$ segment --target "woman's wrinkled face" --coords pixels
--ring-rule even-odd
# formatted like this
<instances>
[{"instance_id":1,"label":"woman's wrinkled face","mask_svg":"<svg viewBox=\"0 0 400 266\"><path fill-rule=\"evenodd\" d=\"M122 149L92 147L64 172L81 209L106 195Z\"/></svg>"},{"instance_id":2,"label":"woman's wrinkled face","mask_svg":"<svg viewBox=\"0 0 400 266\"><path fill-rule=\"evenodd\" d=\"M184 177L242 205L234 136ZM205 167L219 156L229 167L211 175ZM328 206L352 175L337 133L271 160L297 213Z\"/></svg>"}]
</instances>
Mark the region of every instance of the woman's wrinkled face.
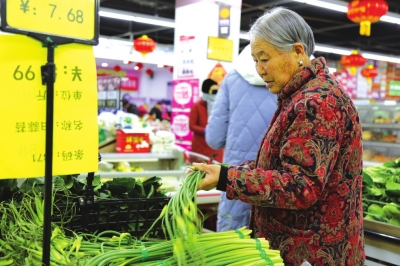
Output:
<instances>
[{"instance_id":1,"label":"woman's wrinkled face","mask_svg":"<svg viewBox=\"0 0 400 266\"><path fill-rule=\"evenodd\" d=\"M266 87L269 88L270 92L274 94L279 94L289 81L300 69L298 62L300 59L294 48L288 52L281 52L274 48L271 44L260 38L254 38L251 42L251 52L255 65L257 71L260 76L266 83Z\"/></svg>"}]
</instances>

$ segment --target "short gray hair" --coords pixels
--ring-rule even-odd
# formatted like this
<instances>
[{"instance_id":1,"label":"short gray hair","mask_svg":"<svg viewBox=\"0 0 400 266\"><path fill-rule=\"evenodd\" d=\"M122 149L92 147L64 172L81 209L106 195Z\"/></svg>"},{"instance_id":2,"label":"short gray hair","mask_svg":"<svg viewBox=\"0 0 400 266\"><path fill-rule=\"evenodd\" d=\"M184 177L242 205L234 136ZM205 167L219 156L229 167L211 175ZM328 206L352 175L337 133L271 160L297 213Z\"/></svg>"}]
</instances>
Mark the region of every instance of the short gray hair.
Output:
<instances>
[{"instance_id":1,"label":"short gray hair","mask_svg":"<svg viewBox=\"0 0 400 266\"><path fill-rule=\"evenodd\" d=\"M272 45L278 50L282 52L289 52L293 47L294 43L298 42L302 43L308 56L313 54L315 47L315 43L313 33L310 27L300 15L293 11L282 7L276 7L269 10L263 15L257 19L255 23L251 27L249 32L250 40L255 37L263 39Z\"/></svg>"}]
</instances>

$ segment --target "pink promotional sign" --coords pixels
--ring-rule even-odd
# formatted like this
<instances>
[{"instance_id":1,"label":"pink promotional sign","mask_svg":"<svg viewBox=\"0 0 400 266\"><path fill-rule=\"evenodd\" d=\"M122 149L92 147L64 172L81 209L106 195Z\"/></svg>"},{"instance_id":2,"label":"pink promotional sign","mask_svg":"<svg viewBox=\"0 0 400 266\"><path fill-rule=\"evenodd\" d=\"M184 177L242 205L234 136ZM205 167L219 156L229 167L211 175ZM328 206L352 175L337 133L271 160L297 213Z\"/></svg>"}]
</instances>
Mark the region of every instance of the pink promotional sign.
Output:
<instances>
[{"instance_id":1,"label":"pink promotional sign","mask_svg":"<svg viewBox=\"0 0 400 266\"><path fill-rule=\"evenodd\" d=\"M189 125L189 118L190 112L182 111L178 111L176 112L172 112L171 118L172 122L171 123L171 127L172 131L175 135L177 142L186 142L191 143L191 141L193 137L193 132L190 130Z\"/></svg>"},{"instance_id":2,"label":"pink promotional sign","mask_svg":"<svg viewBox=\"0 0 400 266\"><path fill-rule=\"evenodd\" d=\"M195 102L199 101L199 80L197 79L187 79L185 80L174 80L172 86L173 84L172 97L172 108L181 108L179 109L191 108Z\"/></svg>"}]
</instances>

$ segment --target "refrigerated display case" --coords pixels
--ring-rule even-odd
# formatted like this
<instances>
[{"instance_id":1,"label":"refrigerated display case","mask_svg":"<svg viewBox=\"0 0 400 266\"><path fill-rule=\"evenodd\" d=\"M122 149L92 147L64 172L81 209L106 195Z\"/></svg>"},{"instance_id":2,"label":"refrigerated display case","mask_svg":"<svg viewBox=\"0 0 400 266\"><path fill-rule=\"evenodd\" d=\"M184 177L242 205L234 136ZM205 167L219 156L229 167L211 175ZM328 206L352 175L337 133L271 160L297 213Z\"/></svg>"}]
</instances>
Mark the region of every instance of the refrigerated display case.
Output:
<instances>
[{"instance_id":1,"label":"refrigerated display case","mask_svg":"<svg viewBox=\"0 0 400 266\"><path fill-rule=\"evenodd\" d=\"M363 153L364 165L369 166L378 165L376 164L394 160L400 157L400 105L397 105L396 102L391 101L370 103L370 101L354 101L358 110L362 126L363 146L364 148Z\"/></svg>"}]
</instances>

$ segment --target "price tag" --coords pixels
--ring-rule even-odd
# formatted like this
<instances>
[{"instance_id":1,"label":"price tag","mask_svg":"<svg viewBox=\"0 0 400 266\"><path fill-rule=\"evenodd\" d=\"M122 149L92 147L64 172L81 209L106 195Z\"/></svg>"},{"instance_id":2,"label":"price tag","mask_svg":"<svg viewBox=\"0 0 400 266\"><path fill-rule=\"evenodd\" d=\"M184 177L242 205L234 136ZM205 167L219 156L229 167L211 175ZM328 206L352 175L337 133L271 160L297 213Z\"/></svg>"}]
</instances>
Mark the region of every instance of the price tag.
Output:
<instances>
[{"instance_id":1,"label":"price tag","mask_svg":"<svg viewBox=\"0 0 400 266\"><path fill-rule=\"evenodd\" d=\"M0 65L0 87L3 93L0 99L0 123L1 127L0 148L0 178L15 178L44 176L45 166L46 96L46 86L42 85L40 69L46 62L47 47L42 47L41 43L29 37L21 35L0 35L0 57L3 61ZM53 171L54 175L90 172L96 172L98 168L98 136L97 113L97 80L95 60L93 47L81 44L65 44L55 48L56 80L54 87L54 131L53 154Z\"/></svg>"},{"instance_id":2,"label":"price tag","mask_svg":"<svg viewBox=\"0 0 400 266\"><path fill-rule=\"evenodd\" d=\"M1 27L3 31L6 31L28 35L34 34L48 36L52 36L66 38L71 42L83 43L97 45L98 41L98 0L7 0L1 0Z\"/></svg>"},{"instance_id":3,"label":"price tag","mask_svg":"<svg viewBox=\"0 0 400 266\"><path fill-rule=\"evenodd\" d=\"M228 62L232 62L233 58L233 40L222 38L213 37L209 36L208 39L207 58L210 59L224 61Z\"/></svg>"}]
</instances>

